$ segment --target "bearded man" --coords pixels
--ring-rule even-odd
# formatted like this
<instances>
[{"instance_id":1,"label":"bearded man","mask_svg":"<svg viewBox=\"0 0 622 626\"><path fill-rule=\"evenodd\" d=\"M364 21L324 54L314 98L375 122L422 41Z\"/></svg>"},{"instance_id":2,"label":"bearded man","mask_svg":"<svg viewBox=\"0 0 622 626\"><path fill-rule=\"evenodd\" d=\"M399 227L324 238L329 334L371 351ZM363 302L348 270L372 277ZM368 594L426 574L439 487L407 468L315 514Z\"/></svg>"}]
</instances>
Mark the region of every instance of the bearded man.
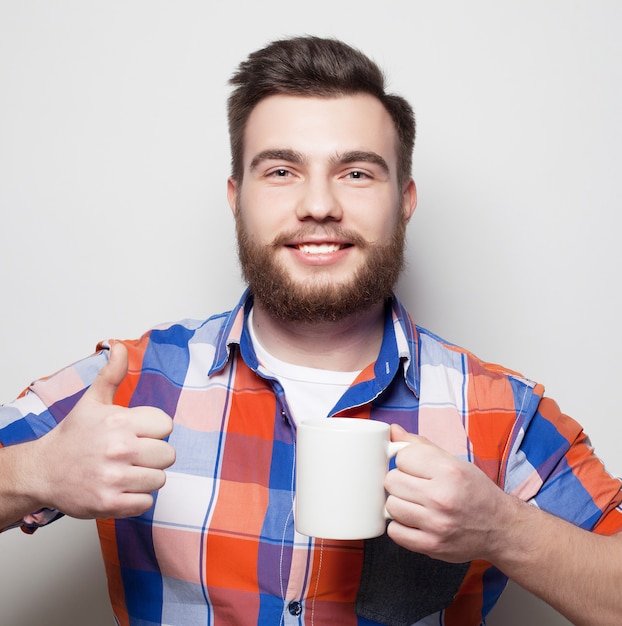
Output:
<instances>
[{"instance_id":1,"label":"bearded man","mask_svg":"<svg viewBox=\"0 0 622 626\"><path fill-rule=\"evenodd\" d=\"M303 37L277 41L250 55L233 76L229 110L232 164L227 194L236 222L240 263L249 286L234 310L199 321L186 321L152 329L137 341L103 341L93 356L31 386L28 394L0 409L0 526L32 530L64 515L97 519L113 609L119 625L202 624L459 625L482 624L510 576L579 624L617 624L622 613L622 538L621 483L606 474L580 427L543 396L543 387L503 368L490 365L414 324L393 290L403 264L405 228L416 207L416 189L410 171L416 125L411 106L402 98L385 92L383 73L369 58L338 40ZM349 542L303 536L294 527L296 425L317 416L377 420L392 424L392 439L410 443L400 451L385 483L391 520L383 537Z\"/></svg>"}]
</instances>

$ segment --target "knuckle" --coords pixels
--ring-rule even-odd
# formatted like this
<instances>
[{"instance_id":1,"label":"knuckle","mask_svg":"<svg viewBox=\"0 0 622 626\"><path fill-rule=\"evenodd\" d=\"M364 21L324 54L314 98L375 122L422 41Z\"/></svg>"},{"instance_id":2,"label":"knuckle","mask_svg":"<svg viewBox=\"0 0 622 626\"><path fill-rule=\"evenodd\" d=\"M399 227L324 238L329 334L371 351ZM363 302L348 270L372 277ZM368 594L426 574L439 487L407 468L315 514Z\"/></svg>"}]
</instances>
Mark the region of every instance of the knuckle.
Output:
<instances>
[{"instance_id":1,"label":"knuckle","mask_svg":"<svg viewBox=\"0 0 622 626\"><path fill-rule=\"evenodd\" d=\"M118 410L113 410L106 415L104 419L104 426L111 431L115 431L124 430L127 428L127 421L126 417L122 411Z\"/></svg>"},{"instance_id":2,"label":"knuckle","mask_svg":"<svg viewBox=\"0 0 622 626\"><path fill-rule=\"evenodd\" d=\"M433 498L434 504L436 509L442 512L448 512L454 510L454 497L452 492L445 490L436 492Z\"/></svg>"},{"instance_id":3,"label":"knuckle","mask_svg":"<svg viewBox=\"0 0 622 626\"><path fill-rule=\"evenodd\" d=\"M109 440L106 446L106 450L105 454L106 458L115 461L131 461L135 455L135 446L124 437L117 437Z\"/></svg>"},{"instance_id":4,"label":"knuckle","mask_svg":"<svg viewBox=\"0 0 622 626\"><path fill-rule=\"evenodd\" d=\"M100 468L99 475L99 483L102 487L102 491L101 498L110 498L113 490L117 490L122 485L123 479L123 474L117 466L107 463Z\"/></svg>"},{"instance_id":5,"label":"knuckle","mask_svg":"<svg viewBox=\"0 0 622 626\"><path fill-rule=\"evenodd\" d=\"M449 537L453 535L454 531L454 525L452 521L447 518L442 518L437 521L436 528L437 542L440 543L440 537Z\"/></svg>"},{"instance_id":6,"label":"knuckle","mask_svg":"<svg viewBox=\"0 0 622 626\"><path fill-rule=\"evenodd\" d=\"M106 490L100 494L97 507L101 514L108 516L114 516L119 509L119 504L118 497L116 493L110 490Z\"/></svg>"}]
</instances>

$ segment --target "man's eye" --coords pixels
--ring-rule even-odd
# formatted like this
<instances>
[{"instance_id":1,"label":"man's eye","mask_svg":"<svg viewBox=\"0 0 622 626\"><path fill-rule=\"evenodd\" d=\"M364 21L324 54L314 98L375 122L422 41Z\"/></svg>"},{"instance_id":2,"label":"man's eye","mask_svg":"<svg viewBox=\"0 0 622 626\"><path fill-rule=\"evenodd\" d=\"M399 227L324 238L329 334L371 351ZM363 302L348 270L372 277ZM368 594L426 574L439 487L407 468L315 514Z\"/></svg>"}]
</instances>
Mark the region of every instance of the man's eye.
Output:
<instances>
[{"instance_id":1,"label":"man's eye","mask_svg":"<svg viewBox=\"0 0 622 626\"><path fill-rule=\"evenodd\" d=\"M286 169L280 168L269 172L268 176L283 178L286 177L290 175L290 172Z\"/></svg>"},{"instance_id":2,"label":"man's eye","mask_svg":"<svg viewBox=\"0 0 622 626\"><path fill-rule=\"evenodd\" d=\"M361 180L369 178L369 176L364 172L358 170L354 170L348 173L348 177L349 177L356 180Z\"/></svg>"}]
</instances>

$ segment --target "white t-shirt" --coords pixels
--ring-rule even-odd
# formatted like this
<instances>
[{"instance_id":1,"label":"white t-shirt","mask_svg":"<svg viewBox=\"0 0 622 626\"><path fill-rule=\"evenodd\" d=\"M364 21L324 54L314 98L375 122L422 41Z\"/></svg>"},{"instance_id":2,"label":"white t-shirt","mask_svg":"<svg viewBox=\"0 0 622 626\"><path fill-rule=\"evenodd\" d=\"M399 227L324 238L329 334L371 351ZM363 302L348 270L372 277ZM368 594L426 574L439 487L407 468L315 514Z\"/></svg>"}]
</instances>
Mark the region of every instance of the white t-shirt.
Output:
<instances>
[{"instance_id":1,"label":"white t-shirt","mask_svg":"<svg viewBox=\"0 0 622 626\"><path fill-rule=\"evenodd\" d=\"M254 331L251 311L248 318L248 327L255 351L258 359L267 372L276 378L283 387L288 404L291 410L294 421L298 423L305 419L313 417L327 417L330 411L360 373L361 371L347 372L313 368L292 364L281 360L273 356L260 344Z\"/></svg>"}]
</instances>

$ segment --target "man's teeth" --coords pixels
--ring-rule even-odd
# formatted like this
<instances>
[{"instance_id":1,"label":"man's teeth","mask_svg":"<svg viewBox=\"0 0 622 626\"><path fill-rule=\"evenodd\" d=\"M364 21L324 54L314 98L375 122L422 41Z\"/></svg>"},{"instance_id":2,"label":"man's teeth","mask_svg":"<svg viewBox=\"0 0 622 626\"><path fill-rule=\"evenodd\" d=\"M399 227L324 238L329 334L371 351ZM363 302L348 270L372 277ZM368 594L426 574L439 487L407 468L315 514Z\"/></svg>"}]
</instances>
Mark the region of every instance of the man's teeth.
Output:
<instances>
[{"instance_id":1,"label":"man's teeth","mask_svg":"<svg viewBox=\"0 0 622 626\"><path fill-rule=\"evenodd\" d=\"M326 254L330 253L335 252L341 249L341 245L334 243L322 243L316 244L308 243L306 244L300 244L298 247L299 250L306 254Z\"/></svg>"}]
</instances>

